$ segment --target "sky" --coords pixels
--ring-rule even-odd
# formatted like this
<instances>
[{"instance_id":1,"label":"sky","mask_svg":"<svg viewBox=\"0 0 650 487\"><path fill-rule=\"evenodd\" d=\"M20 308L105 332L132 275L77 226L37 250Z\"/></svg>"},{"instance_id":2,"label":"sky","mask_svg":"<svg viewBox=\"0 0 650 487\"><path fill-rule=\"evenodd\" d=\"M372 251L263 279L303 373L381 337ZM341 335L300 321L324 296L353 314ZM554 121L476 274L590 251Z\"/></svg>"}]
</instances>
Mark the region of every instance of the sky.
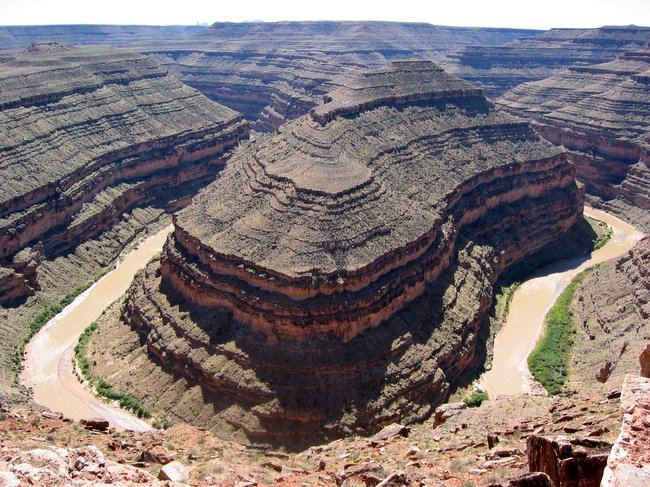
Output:
<instances>
[{"instance_id":1,"label":"sky","mask_svg":"<svg viewBox=\"0 0 650 487\"><path fill-rule=\"evenodd\" d=\"M332 20L384 20L425 22L442 25L526 28L547 29L553 27L598 27L604 25L625 25L632 24L650 26L650 0L415 0L365 1L343 0L143 0L0 0L0 25L77 24L105 24L192 25L225 21Z\"/></svg>"}]
</instances>

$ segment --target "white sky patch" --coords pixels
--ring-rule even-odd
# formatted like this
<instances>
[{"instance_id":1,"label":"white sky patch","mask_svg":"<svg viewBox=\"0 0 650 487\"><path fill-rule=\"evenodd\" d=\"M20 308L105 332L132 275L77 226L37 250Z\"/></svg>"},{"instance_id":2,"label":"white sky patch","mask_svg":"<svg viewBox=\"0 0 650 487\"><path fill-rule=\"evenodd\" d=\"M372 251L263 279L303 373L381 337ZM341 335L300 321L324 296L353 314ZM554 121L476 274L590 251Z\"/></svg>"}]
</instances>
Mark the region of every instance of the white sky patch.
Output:
<instances>
[{"instance_id":1,"label":"white sky patch","mask_svg":"<svg viewBox=\"0 0 650 487\"><path fill-rule=\"evenodd\" d=\"M34 0L0 0L0 25L82 24L192 25L222 21L335 20L382 20L420 22L442 25L549 29L553 27L598 27L604 25L650 25L650 0L414 0L366 1L344 0L299 1L279 0Z\"/></svg>"}]
</instances>

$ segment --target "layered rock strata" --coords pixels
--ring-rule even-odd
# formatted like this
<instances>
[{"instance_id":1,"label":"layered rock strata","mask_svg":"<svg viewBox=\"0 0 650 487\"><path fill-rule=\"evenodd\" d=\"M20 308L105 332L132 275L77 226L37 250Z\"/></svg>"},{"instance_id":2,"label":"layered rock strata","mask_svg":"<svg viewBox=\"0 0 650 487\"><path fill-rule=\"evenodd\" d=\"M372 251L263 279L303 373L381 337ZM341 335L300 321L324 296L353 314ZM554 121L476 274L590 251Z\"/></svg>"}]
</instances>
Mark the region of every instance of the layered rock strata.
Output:
<instances>
[{"instance_id":1,"label":"layered rock strata","mask_svg":"<svg viewBox=\"0 0 650 487\"><path fill-rule=\"evenodd\" d=\"M571 381L573 386L581 384L592 389L599 382L606 383L609 388L620 386L626 373L638 369L638 358L646 346L650 337L650 238L646 237L623 257L605 263L586 278L577 290L571 309L579 334L571 366L572 374Z\"/></svg>"},{"instance_id":2,"label":"layered rock strata","mask_svg":"<svg viewBox=\"0 0 650 487\"><path fill-rule=\"evenodd\" d=\"M244 435L248 441L294 447L355 431L373 431L390 422L423 420L446 398L450 384L472 361L481 320L491 303L493 283L505 268L567 232L581 215L582 193L562 152L534 134L527 124L495 109L474 86L448 75L429 61L395 63L379 70L367 72L326 96L326 102L308 114L239 149L219 179L175 217L175 229L161 256L138 275L126 297L119 326L130 326L147 346L149 357L163 369L140 363L138 367L145 375L138 385L152 403L171 396L176 404L197 401L196 386L203 392L190 417L182 418L223 432Z\"/></svg>"},{"instance_id":3,"label":"layered rock strata","mask_svg":"<svg viewBox=\"0 0 650 487\"><path fill-rule=\"evenodd\" d=\"M612 60L628 50L642 48L650 42L650 28L634 26L613 26L594 29L552 29L548 31L527 36L522 36L500 46L478 44L465 47L449 55L448 68L450 72L475 84L484 90L489 97L496 97L522 83L544 79L571 66L586 66Z\"/></svg>"},{"instance_id":4,"label":"layered rock strata","mask_svg":"<svg viewBox=\"0 0 650 487\"><path fill-rule=\"evenodd\" d=\"M133 53L112 53L94 48L50 51L13 52L0 55L0 119L3 129L0 135L0 260L4 267L21 272L15 257L22 249L37 244L42 255L57 255L106 230L124 213L136 207L154 203L171 208L183 206L192 193L214 179L232 147L249 132L240 114L216 104L172 77L152 59ZM9 280L15 282L17 277L8 275Z\"/></svg>"},{"instance_id":5,"label":"layered rock strata","mask_svg":"<svg viewBox=\"0 0 650 487\"><path fill-rule=\"evenodd\" d=\"M284 122L301 116L318 104L322 96L340 84L339 77L348 78L363 68L380 66L391 60L419 57L440 60L447 54L469 44L500 45L518 36L530 35L536 31L513 29L467 28L437 26L421 23L375 22L283 22L261 23L223 23L217 22L198 37L139 43L138 49L156 56L184 82L194 87L212 99L244 114L258 131L273 131Z\"/></svg>"},{"instance_id":6,"label":"layered rock strata","mask_svg":"<svg viewBox=\"0 0 650 487\"><path fill-rule=\"evenodd\" d=\"M650 48L626 53L614 61L587 67L574 67L537 82L523 84L503 95L496 101L509 110L530 119L538 133L548 140L569 150L569 157L576 166L579 179L584 182L588 193L596 198L594 202L629 219L646 230L650 229Z\"/></svg>"},{"instance_id":7,"label":"layered rock strata","mask_svg":"<svg viewBox=\"0 0 650 487\"><path fill-rule=\"evenodd\" d=\"M131 44L138 41L157 39L183 38L198 35L207 29L203 26L157 26L135 25L32 25L28 26L0 26L0 50L25 48L34 42L56 42L64 44L83 45L91 44L96 45L122 45Z\"/></svg>"}]
</instances>

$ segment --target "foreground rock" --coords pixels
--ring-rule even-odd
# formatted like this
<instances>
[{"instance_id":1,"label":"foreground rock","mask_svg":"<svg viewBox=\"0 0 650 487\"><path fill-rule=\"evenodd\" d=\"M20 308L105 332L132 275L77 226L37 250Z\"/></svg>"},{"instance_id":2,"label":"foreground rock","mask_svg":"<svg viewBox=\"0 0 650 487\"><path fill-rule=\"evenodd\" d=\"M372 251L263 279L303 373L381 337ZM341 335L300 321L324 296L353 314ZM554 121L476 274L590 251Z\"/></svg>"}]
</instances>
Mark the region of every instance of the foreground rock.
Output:
<instances>
[{"instance_id":1,"label":"foreground rock","mask_svg":"<svg viewBox=\"0 0 650 487\"><path fill-rule=\"evenodd\" d=\"M623 418L619 435L610 453L602 483L602 487L642 487L650 484L650 379L632 374L628 374L624 380L621 396L621 411Z\"/></svg>"},{"instance_id":2,"label":"foreground rock","mask_svg":"<svg viewBox=\"0 0 650 487\"><path fill-rule=\"evenodd\" d=\"M650 47L625 53L615 60L597 65L571 67L538 82L521 84L496 100L509 110L531 119L537 132L548 140L569 150L569 158L576 165L578 178L585 183L587 193L593 197L593 203L624 217L646 231L650 230L650 98L648 71L650 67Z\"/></svg>"},{"instance_id":3,"label":"foreground rock","mask_svg":"<svg viewBox=\"0 0 650 487\"><path fill-rule=\"evenodd\" d=\"M528 465L531 472L542 472L548 475L554 487L568 487L576 485L587 487L599 487L607 461L607 453L599 453L587 452L583 449L574 449L573 444L578 443L577 439L571 442L569 438L558 437L551 438L535 435L530 435L527 440Z\"/></svg>"},{"instance_id":4,"label":"foreground rock","mask_svg":"<svg viewBox=\"0 0 650 487\"><path fill-rule=\"evenodd\" d=\"M71 449L48 447L24 451L14 449L0 448L2 456L0 463L0 484L7 487L22 485L54 486L65 485L90 485L103 484L126 485L161 485L153 476L142 470L126 465L122 465L106 461L103 453L94 446L90 445L84 447Z\"/></svg>"},{"instance_id":5,"label":"foreground rock","mask_svg":"<svg viewBox=\"0 0 650 487\"><path fill-rule=\"evenodd\" d=\"M535 136L527 124L494 109L475 87L448 75L429 62L403 62L364 75L333 93L315 111L240 149L221 178L176 217L174 233L160 258L139 274L127 296L120 323L114 323L112 346L95 348L114 351L111 359L96 356L100 374L110 374L116 386L190 421L251 442L294 447L356 431L373 432L392 422L414 422L428 417L447 396L449 386L473 359L479 325L492 300L492 284L506 267L568 232L579 218L583 195L562 152Z\"/></svg>"}]
</instances>

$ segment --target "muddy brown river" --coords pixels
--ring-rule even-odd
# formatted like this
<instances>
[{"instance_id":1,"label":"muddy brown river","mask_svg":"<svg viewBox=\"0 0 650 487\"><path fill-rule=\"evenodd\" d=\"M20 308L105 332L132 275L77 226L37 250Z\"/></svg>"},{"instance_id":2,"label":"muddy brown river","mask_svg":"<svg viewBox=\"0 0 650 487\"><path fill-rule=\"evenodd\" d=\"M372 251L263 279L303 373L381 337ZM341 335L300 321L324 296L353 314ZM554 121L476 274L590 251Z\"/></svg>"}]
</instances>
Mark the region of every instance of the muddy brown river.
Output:
<instances>
[{"instance_id":1,"label":"muddy brown river","mask_svg":"<svg viewBox=\"0 0 650 487\"><path fill-rule=\"evenodd\" d=\"M540 385L532 378L527 365L527 358L534 347L543 330L546 315L561 293L577 274L589 267L619 256L630 250L643 235L629 224L603 211L585 207L585 215L605 222L613 228L613 234L610 240L601 248L587 256L556 262L538 271L528 278L513 294L506 322L495 338L493 362L492 368L481 377L480 382L492 400L500 395L510 395L543 391Z\"/></svg>"},{"instance_id":2,"label":"muddy brown river","mask_svg":"<svg viewBox=\"0 0 650 487\"><path fill-rule=\"evenodd\" d=\"M108 273L78 297L67 307L40 330L27 345L21 378L23 384L33 390L34 400L39 404L76 420L103 417L119 428L140 431L152 430L150 425L116 406L104 402L83 386L74 373L72 361L75 346L82 331L99 317L103 311L126 291L137 271L145 266L148 261L161 250L166 239L173 227L170 225L158 233L141 242L137 248L129 253Z\"/></svg>"}]
</instances>

